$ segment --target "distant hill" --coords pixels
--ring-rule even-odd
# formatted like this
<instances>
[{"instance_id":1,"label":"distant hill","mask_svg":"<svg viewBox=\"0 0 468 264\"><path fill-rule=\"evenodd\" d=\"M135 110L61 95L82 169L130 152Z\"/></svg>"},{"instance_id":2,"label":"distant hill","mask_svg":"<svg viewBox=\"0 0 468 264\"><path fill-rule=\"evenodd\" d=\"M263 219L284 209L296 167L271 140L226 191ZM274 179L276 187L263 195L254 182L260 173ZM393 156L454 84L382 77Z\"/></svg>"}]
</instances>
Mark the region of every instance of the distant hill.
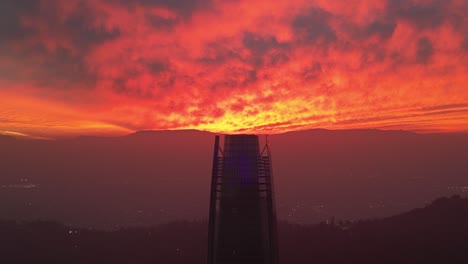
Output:
<instances>
[{"instance_id":1,"label":"distant hill","mask_svg":"<svg viewBox=\"0 0 468 264\"><path fill-rule=\"evenodd\" d=\"M56 140L24 140L0 137L0 218L21 219L53 219L70 225L110 228L118 226L152 225L182 219L207 219L214 137L213 133L190 130L178 131L142 131L120 137L84 137ZM458 193L462 194L468 185L468 134L419 134L401 131L361 130L341 130L337 131L317 129L274 135L269 138L272 152L274 178L278 215L280 219L298 223L315 223L334 217L338 219L355 219L387 216L426 204L437 197ZM5 188L1 187L25 185L32 184L37 188Z\"/></svg>"},{"instance_id":2,"label":"distant hill","mask_svg":"<svg viewBox=\"0 0 468 264\"><path fill-rule=\"evenodd\" d=\"M449 198L440 198L425 207L383 219L365 220L351 222L331 221L313 225L302 225L280 222L279 227L280 255L280 263L326 263L330 264L347 263L373 264L378 263L448 263L452 264L465 263L468 256L468 245L465 240L468 235L468 200L456 196ZM104 231L74 228L51 222L28 222L0 221L0 254L4 263L84 263L88 264L113 263L206 263L207 222L176 222L155 227L122 229L114 231Z\"/></svg>"},{"instance_id":3,"label":"distant hill","mask_svg":"<svg viewBox=\"0 0 468 264\"><path fill-rule=\"evenodd\" d=\"M10 136L5 135L1 135L0 133L0 143L3 142L11 141L15 140L15 138Z\"/></svg>"},{"instance_id":4,"label":"distant hill","mask_svg":"<svg viewBox=\"0 0 468 264\"><path fill-rule=\"evenodd\" d=\"M468 199L463 199L458 196L454 196L450 198L441 198L436 200L428 206L384 219L364 220L353 222L339 222L309 226L289 225L281 230L283 263L360 263L364 264L379 263L465 263L468 256L468 244L466 240L468 233Z\"/></svg>"}]
</instances>

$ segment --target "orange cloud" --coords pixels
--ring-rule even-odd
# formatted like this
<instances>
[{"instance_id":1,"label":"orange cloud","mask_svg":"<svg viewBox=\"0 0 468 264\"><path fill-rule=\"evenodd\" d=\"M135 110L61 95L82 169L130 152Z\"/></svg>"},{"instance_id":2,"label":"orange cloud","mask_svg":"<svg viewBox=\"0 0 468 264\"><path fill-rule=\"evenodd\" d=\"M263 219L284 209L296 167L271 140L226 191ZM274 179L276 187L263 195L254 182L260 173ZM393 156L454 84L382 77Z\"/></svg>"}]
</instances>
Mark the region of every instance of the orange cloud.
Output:
<instances>
[{"instance_id":1,"label":"orange cloud","mask_svg":"<svg viewBox=\"0 0 468 264\"><path fill-rule=\"evenodd\" d=\"M323 1L235 1L185 0L181 1L151 0L77 1L31 0L30 7L7 0L9 28L0 28L1 55L4 59L0 64L0 94L12 103L0 107L0 130L49 137L73 134L113 133L118 134L141 129L196 129L227 133L279 133L287 131L314 128L346 129L351 128L371 128L450 132L467 130L468 92L466 85L468 78L468 22L466 16L468 2L459 0L403 1L354 1L350 3ZM11 95L14 89L26 86L17 97Z\"/></svg>"}]
</instances>

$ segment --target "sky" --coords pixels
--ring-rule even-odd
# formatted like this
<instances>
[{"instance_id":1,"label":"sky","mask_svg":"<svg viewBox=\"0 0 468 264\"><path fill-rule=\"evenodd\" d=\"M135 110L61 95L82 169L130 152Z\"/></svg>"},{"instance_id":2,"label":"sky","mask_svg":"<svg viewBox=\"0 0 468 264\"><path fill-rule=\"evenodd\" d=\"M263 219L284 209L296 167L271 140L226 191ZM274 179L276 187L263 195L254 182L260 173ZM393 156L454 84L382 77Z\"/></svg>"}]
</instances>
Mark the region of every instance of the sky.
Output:
<instances>
[{"instance_id":1,"label":"sky","mask_svg":"<svg viewBox=\"0 0 468 264\"><path fill-rule=\"evenodd\" d=\"M0 4L0 134L38 138L55 138L80 135L121 135L140 130L162 130L195 129L221 133L261 133L271 134L316 128L339 129L373 128L382 129L400 129L418 132L467 132L468 125L468 0L365 0L343 1L313 0L223 0L2 0Z\"/></svg>"}]
</instances>

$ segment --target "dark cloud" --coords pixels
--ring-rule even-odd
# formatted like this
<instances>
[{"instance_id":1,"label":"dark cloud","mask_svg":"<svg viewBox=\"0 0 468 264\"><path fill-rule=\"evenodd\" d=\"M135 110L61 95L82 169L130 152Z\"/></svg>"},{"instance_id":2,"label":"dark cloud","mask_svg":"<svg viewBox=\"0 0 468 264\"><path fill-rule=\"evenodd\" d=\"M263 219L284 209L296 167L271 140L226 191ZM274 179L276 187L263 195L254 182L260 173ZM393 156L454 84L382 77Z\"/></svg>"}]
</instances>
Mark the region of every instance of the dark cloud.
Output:
<instances>
[{"instance_id":1,"label":"dark cloud","mask_svg":"<svg viewBox=\"0 0 468 264\"><path fill-rule=\"evenodd\" d=\"M366 37L373 35L377 35L384 39L388 39L391 38L396 27L396 23L394 22L386 22L376 21L367 26L366 30L365 28L365 33Z\"/></svg>"},{"instance_id":2,"label":"dark cloud","mask_svg":"<svg viewBox=\"0 0 468 264\"><path fill-rule=\"evenodd\" d=\"M5 79L15 81L25 82L40 87L67 89L81 88L85 87L90 88L94 87L97 79L97 75L88 69L82 56L67 48L59 46L52 50L47 48L41 44L34 44L36 45L23 47L20 54L16 53L14 49L4 48L0 50L0 55L16 59L10 64L4 65L0 65L0 79Z\"/></svg>"},{"instance_id":3,"label":"dark cloud","mask_svg":"<svg viewBox=\"0 0 468 264\"><path fill-rule=\"evenodd\" d=\"M337 38L336 34L333 29L328 23L331 16L332 15L322 9L318 8L313 8L307 14L303 14L296 16L292 23L292 27L299 41L306 43L314 43L321 42L326 45L334 42Z\"/></svg>"},{"instance_id":4,"label":"dark cloud","mask_svg":"<svg viewBox=\"0 0 468 264\"><path fill-rule=\"evenodd\" d=\"M388 0L389 9L391 13L395 16L409 21L418 28L421 29L434 28L440 26L444 21L450 17L450 13L446 9L447 5L446 4L447 0L437 0L427 1L423 3L414 3L410 1L404 0Z\"/></svg>"},{"instance_id":5,"label":"dark cloud","mask_svg":"<svg viewBox=\"0 0 468 264\"><path fill-rule=\"evenodd\" d=\"M245 61L239 53L233 49L230 45L231 39L227 40L222 40L214 42L208 43L205 48L205 55L197 59L196 61L203 64L207 65L214 66L228 62L233 60L238 61L244 62Z\"/></svg>"},{"instance_id":6,"label":"dark cloud","mask_svg":"<svg viewBox=\"0 0 468 264\"><path fill-rule=\"evenodd\" d=\"M372 45L374 46L369 46L363 53L363 55L361 59L362 62L367 68L375 63L378 63L383 62L387 55L385 49L380 46L382 45Z\"/></svg>"},{"instance_id":7,"label":"dark cloud","mask_svg":"<svg viewBox=\"0 0 468 264\"><path fill-rule=\"evenodd\" d=\"M287 62L289 59L286 54L288 50L290 45L287 43L279 43L275 36L264 37L259 34L252 32L244 32L242 40L244 46L250 51L251 55L251 64L256 67L277 65L281 63Z\"/></svg>"},{"instance_id":8,"label":"dark cloud","mask_svg":"<svg viewBox=\"0 0 468 264\"><path fill-rule=\"evenodd\" d=\"M130 8L135 5L141 5L149 7L160 7L167 8L176 12L185 17L190 17L195 11L204 10L211 10L214 5L212 0L108 0L109 2L114 3L118 3L122 5Z\"/></svg>"},{"instance_id":9,"label":"dark cloud","mask_svg":"<svg viewBox=\"0 0 468 264\"><path fill-rule=\"evenodd\" d=\"M147 14L145 17L148 24L154 28L160 30L170 30L180 22L176 19L170 19L155 15L151 14Z\"/></svg>"},{"instance_id":10,"label":"dark cloud","mask_svg":"<svg viewBox=\"0 0 468 264\"><path fill-rule=\"evenodd\" d=\"M178 73L174 72L165 72L164 74L160 74L157 79L153 88L158 89L169 89L173 87L177 80L179 76L178 77Z\"/></svg>"},{"instance_id":11,"label":"dark cloud","mask_svg":"<svg viewBox=\"0 0 468 264\"><path fill-rule=\"evenodd\" d=\"M70 50L62 47L59 47L52 52L43 49L44 59L39 62L38 70L34 77L33 81L37 82L39 86L50 87L61 87L64 89L68 89L79 86L93 87L96 81L97 76L88 70L83 60L82 56L75 54Z\"/></svg>"},{"instance_id":12,"label":"dark cloud","mask_svg":"<svg viewBox=\"0 0 468 264\"><path fill-rule=\"evenodd\" d=\"M243 36L242 41L245 47L255 54L263 54L267 52L271 49L281 48L282 46L277 40L275 36L266 37L262 37L261 35L253 33L254 32L245 32Z\"/></svg>"},{"instance_id":13,"label":"dark cloud","mask_svg":"<svg viewBox=\"0 0 468 264\"><path fill-rule=\"evenodd\" d=\"M267 57L267 64L270 65L275 66L288 62L290 59L288 55L286 53L288 52L284 51L280 51L278 52L274 52Z\"/></svg>"},{"instance_id":14,"label":"dark cloud","mask_svg":"<svg viewBox=\"0 0 468 264\"><path fill-rule=\"evenodd\" d=\"M434 53L434 49L432 43L430 39L426 37L423 37L418 40L417 46L416 59L418 63L424 64L429 63Z\"/></svg>"},{"instance_id":15,"label":"dark cloud","mask_svg":"<svg viewBox=\"0 0 468 264\"><path fill-rule=\"evenodd\" d=\"M21 38L33 32L32 29L23 27L20 22L20 17L23 15L28 15L34 13L37 9L39 5L40 0L2 0L0 3L0 42L2 41L16 39Z\"/></svg>"},{"instance_id":16,"label":"dark cloud","mask_svg":"<svg viewBox=\"0 0 468 264\"><path fill-rule=\"evenodd\" d=\"M34 29L34 24L27 27L22 26L19 19L23 16L28 16L38 20L38 22L45 23L49 32L46 32L48 36L54 35L63 36L70 39L79 48L85 48L94 44L99 44L108 40L114 39L120 35L118 28L110 29L106 29L102 23L95 23L106 15L96 12L92 7L87 6L84 2L80 2L74 10L66 17L65 21L62 20L63 15L63 11L59 4L52 1L47 8L39 8L40 0L5 0L0 2L0 40L13 40L27 36L32 36L38 33L37 29Z\"/></svg>"},{"instance_id":17,"label":"dark cloud","mask_svg":"<svg viewBox=\"0 0 468 264\"><path fill-rule=\"evenodd\" d=\"M116 28L109 30L102 24L96 23L98 21L99 17L104 15L98 13L88 6L81 2L78 6L66 19L62 29L66 34L72 38L74 43L80 48L86 48L92 45L102 43L116 38L120 36L120 31ZM52 19L51 23L58 23L58 21Z\"/></svg>"},{"instance_id":18,"label":"dark cloud","mask_svg":"<svg viewBox=\"0 0 468 264\"><path fill-rule=\"evenodd\" d=\"M215 82L211 85L211 89L228 88L246 88L246 86L256 82L258 79L257 72L254 70L245 68L237 67L230 67L229 71L225 75L221 80Z\"/></svg>"},{"instance_id":19,"label":"dark cloud","mask_svg":"<svg viewBox=\"0 0 468 264\"><path fill-rule=\"evenodd\" d=\"M170 65L166 62L157 60L155 60L146 63L148 69L153 73L160 73L169 70Z\"/></svg>"},{"instance_id":20,"label":"dark cloud","mask_svg":"<svg viewBox=\"0 0 468 264\"><path fill-rule=\"evenodd\" d=\"M322 67L321 63L317 62L316 62L312 64L308 67L303 70L302 75L302 79L307 80L307 81L317 79L322 73Z\"/></svg>"},{"instance_id":21,"label":"dark cloud","mask_svg":"<svg viewBox=\"0 0 468 264\"><path fill-rule=\"evenodd\" d=\"M133 98L148 99L153 98L153 94L151 90L145 89L130 89L127 84L127 79L123 78L117 78L113 80L112 89L115 93L122 95L128 96L129 98Z\"/></svg>"},{"instance_id":22,"label":"dark cloud","mask_svg":"<svg viewBox=\"0 0 468 264\"><path fill-rule=\"evenodd\" d=\"M14 45L4 46L0 52L14 56L20 61L35 62L25 66L23 70L29 72L27 78L21 71L11 75L9 79L28 80L39 86L48 87L62 87L67 88L80 86L93 87L96 81L96 74L88 70L84 62L84 58L92 48L107 41L115 39L121 35L118 29L107 30L102 24L96 23L102 14L97 13L93 8L89 7L82 2L70 13L63 20L64 12L59 6L52 1L48 9L39 9L39 1L33 0L1 1L0 8L0 35L0 39L11 41ZM25 29L20 23L21 16L28 16L38 23L47 25L47 31L34 29L34 24ZM36 41L24 41L20 38L27 37ZM65 40L72 45L67 47L61 42ZM48 45L49 41L56 45Z\"/></svg>"},{"instance_id":23,"label":"dark cloud","mask_svg":"<svg viewBox=\"0 0 468 264\"><path fill-rule=\"evenodd\" d=\"M177 84L187 87L194 84L194 79L192 76L186 75L174 69L169 60L163 59L141 59L136 62L136 64L128 65L121 76L112 80L112 90L117 93L133 98L144 99L159 99L161 95L160 91L169 90L173 88ZM151 80L148 80L147 76L148 72L152 76Z\"/></svg>"},{"instance_id":24,"label":"dark cloud","mask_svg":"<svg viewBox=\"0 0 468 264\"><path fill-rule=\"evenodd\" d=\"M463 51L468 53L468 31L465 35L465 37L461 44L461 47Z\"/></svg>"}]
</instances>

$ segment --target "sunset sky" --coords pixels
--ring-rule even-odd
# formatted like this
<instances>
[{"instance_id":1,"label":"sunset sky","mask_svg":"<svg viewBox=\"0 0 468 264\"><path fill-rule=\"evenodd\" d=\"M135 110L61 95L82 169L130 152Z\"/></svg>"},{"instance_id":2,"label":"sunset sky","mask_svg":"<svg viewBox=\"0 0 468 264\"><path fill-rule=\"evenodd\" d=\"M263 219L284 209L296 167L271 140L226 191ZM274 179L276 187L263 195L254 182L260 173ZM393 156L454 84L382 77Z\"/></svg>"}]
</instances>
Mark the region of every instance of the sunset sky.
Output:
<instances>
[{"instance_id":1,"label":"sunset sky","mask_svg":"<svg viewBox=\"0 0 468 264\"><path fill-rule=\"evenodd\" d=\"M315 128L340 129L366 128L399 129L420 132L468 132L468 0L364 0L346 1L314 0L86 0L2 0L0 4L0 134L38 138L56 138L81 135L120 135L147 129L163 130L194 129L226 133L274 133Z\"/></svg>"}]
</instances>

